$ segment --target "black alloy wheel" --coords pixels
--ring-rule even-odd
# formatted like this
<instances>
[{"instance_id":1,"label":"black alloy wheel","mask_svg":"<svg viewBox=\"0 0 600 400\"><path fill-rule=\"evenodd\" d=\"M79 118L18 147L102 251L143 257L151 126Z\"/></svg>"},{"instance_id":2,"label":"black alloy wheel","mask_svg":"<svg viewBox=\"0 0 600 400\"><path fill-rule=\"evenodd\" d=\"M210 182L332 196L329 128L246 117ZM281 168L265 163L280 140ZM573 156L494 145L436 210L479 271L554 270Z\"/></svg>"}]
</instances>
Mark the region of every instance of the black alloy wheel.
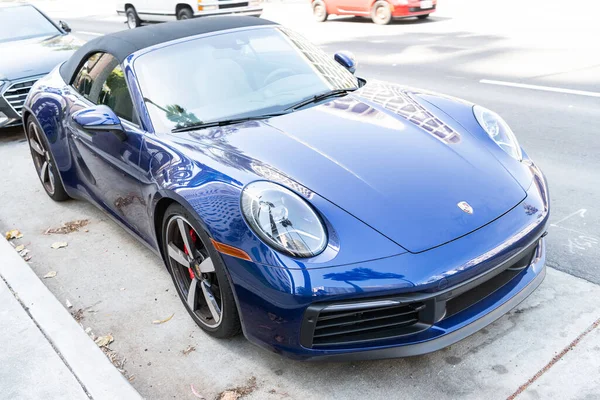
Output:
<instances>
[{"instance_id":1,"label":"black alloy wheel","mask_svg":"<svg viewBox=\"0 0 600 400\"><path fill-rule=\"evenodd\" d=\"M63 186L59 176L55 161L51 153L44 133L31 116L27 123L27 131L26 133L35 169L40 180L45 190L49 197L56 201L64 201L70 199Z\"/></svg>"},{"instance_id":2,"label":"black alloy wheel","mask_svg":"<svg viewBox=\"0 0 600 400\"><path fill-rule=\"evenodd\" d=\"M183 206L173 203L166 211L163 221L163 250L167 265L178 293L187 310L197 324L204 330L213 336L220 338L232 337L240 331L240 323L234 296L221 257L212 244L207 234L202 230L197 228L198 225Z\"/></svg>"}]
</instances>

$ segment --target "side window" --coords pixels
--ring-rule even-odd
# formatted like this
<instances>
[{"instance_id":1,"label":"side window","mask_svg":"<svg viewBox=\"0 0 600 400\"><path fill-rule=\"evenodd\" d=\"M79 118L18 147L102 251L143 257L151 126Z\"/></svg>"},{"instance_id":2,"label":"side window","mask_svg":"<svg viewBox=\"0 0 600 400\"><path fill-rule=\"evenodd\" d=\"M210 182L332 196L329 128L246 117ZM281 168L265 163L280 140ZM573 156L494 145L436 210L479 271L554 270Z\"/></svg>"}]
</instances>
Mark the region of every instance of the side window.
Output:
<instances>
[{"instance_id":1,"label":"side window","mask_svg":"<svg viewBox=\"0 0 600 400\"><path fill-rule=\"evenodd\" d=\"M104 53L95 53L90 56L80 69L73 81L72 86L83 96L89 99L90 94L97 74L97 70L96 66Z\"/></svg>"},{"instance_id":2,"label":"side window","mask_svg":"<svg viewBox=\"0 0 600 400\"><path fill-rule=\"evenodd\" d=\"M123 70L118 64L110 73L104 82L99 96L98 103L106 105L112 109L119 117L131 122L134 121L133 103L129 92L127 86Z\"/></svg>"},{"instance_id":3,"label":"side window","mask_svg":"<svg viewBox=\"0 0 600 400\"><path fill-rule=\"evenodd\" d=\"M132 101L128 91L125 79L124 74L117 60L111 54L99 52L91 55L83 65L77 74L72 84L73 88L88 100L95 104L103 104L108 106L120 117L130 122L134 121L134 114Z\"/></svg>"}]
</instances>

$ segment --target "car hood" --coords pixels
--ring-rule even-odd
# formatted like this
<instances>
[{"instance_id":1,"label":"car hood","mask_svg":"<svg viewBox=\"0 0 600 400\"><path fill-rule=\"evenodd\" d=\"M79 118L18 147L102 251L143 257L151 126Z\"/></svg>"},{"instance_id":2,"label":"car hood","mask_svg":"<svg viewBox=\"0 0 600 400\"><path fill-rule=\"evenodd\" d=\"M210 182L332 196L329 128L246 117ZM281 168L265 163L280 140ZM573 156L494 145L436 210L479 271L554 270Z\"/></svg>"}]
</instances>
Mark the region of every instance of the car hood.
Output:
<instances>
[{"instance_id":1,"label":"car hood","mask_svg":"<svg viewBox=\"0 0 600 400\"><path fill-rule=\"evenodd\" d=\"M0 80L14 80L32 76L47 74L57 65L63 62L71 56L75 50L81 46L82 42L70 35L62 35L58 35L49 37L40 37L0 43L0 54L5 55L10 54L10 57L6 56L0 57Z\"/></svg>"},{"instance_id":2,"label":"car hood","mask_svg":"<svg viewBox=\"0 0 600 400\"><path fill-rule=\"evenodd\" d=\"M483 144L455 121L427 102L420 100L416 92L394 85L378 82L371 82L357 91L324 104L258 123L254 121L231 129L208 133L213 137L210 151L214 154L228 153L227 163L241 169L264 169L255 166L266 166L290 177L343 209L409 251L415 253L430 249L472 232L506 213L526 197L525 191ZM458 206L465 201L474 209L471 215ZM201 131L189 134L198 138Z\"/></svg>"}]
</instances>

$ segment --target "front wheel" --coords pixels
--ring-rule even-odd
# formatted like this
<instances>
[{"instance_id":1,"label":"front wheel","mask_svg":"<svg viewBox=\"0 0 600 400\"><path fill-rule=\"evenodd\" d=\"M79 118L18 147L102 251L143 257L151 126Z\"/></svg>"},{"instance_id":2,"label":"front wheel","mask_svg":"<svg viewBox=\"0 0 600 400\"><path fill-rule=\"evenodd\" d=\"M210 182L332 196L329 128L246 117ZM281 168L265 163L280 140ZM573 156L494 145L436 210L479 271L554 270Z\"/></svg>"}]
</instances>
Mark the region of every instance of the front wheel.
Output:
<instances>
[{"instance_id":1,"label":"front wheel","mask_svg":"<svg viewBox=\"0 0 600 400\"><path fill-rule=\"evenodd\" d=\"M392 19L392 13L390 4L384 0L380 0L375 2L372 8L371 13L371 17L373 22L380 25L386 25L390 23Z\"/></svg>"},{"instance_id":2,"label":"front wheel","mask_svg":"<svg viewBox=\"0 0 600 400\"><path fill-rule=\"evenodd\" d=\"M186 309L198 326L211 335L218 338L226 338L234 336L240 332L240 323L234 296L222 259L212 244L208 235L184 207L178 204L172 204L167 210L163 219L163 230L162 234L163 252L167 266L170 272L177 291Z\"/></svg>"},{"instance_id":3,"label":"front wheel","mask_svg":"<svg viewBox=\"0 0 600 400\"><path fill-rule=\"evenodd\" d=\"M312 5L313 9L313 15L316 21L319 22L323 22L327 20L328 16L326 5L323 0L315 0Z\"/></svg>"},{"instance_id":4,"label":"front wheel","mask_svg":"<svg viewBox=\"0 0 600 400\"><path fill-rule=\"evenodd\" d=\"M417 16L418 19L423 20L427 19L430 15L431 14L424 14L426 15L421 15Z\"/></svg>"},{"instance_id":5,"label":"front wheel","mask_svg":"<svg viewBox=\"0 0 600 400\"><path fill-rule=\"evenodd\" d=\"M141 21L138 16L137 13L133 7L128 7L126 11L127 23L129 29L133 29L137 27L141 26Z\"/></svg>"},{"instance_id":6,"label":"front wheel","mask_svg":"<svg viewBox=\"0 0 600 400\"><path fill-rule=\"evenodd\" d=\"M70 199L65 190L59 175L55 160L51 152L45 135L32 116L27 120L27 137L35 169L44 189L50 198L58 202L64 201Z\"/></svg>"},{"instance_id":7,"label":"front wheel","mask_svg":"<svg viewBox=\"0 0 600 400\"><path fill-rule=\"evenodd\" d=\"M194 15L193 14L192 10L186 7L185 8L181 8L177 13L177 19L179 20L183 20L192 19Z\"/></svg>"}]
</instances>

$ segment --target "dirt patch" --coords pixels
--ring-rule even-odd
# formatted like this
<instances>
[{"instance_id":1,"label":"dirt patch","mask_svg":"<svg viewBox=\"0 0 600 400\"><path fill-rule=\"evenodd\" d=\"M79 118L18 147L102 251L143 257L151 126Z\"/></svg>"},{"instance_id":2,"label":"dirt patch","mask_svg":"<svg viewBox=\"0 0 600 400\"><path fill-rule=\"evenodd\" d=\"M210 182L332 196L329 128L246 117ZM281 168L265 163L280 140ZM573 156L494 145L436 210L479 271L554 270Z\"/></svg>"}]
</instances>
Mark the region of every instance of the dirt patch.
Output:
<instances>
[{"instance_id":1,"label":"dirt patch","mask_svg":"<svg viewBox=\"0 0 600 400\"><path fill-rule=\"evenodd\" d=\"M217 400L237 400L243 397L248 395L256 390L257 386L256 379L253 375L247 382L246 385L226 390L222 392L218 395Z\"/></svg>"},{"instance_id":2,"label":"dirt patch","mask_svg":"<svg viewBox=\"0 0 600 400\"><path fill-rule=\"evenodd\" d=\"M55 228L49 228L43 233L47 235L52 234L67 234L79 231L79 229L83 228L89 224L89 219L83 219L81 220L77 220L71 221L64 223L61 227Z\"/></svg>"}]
</instances>

